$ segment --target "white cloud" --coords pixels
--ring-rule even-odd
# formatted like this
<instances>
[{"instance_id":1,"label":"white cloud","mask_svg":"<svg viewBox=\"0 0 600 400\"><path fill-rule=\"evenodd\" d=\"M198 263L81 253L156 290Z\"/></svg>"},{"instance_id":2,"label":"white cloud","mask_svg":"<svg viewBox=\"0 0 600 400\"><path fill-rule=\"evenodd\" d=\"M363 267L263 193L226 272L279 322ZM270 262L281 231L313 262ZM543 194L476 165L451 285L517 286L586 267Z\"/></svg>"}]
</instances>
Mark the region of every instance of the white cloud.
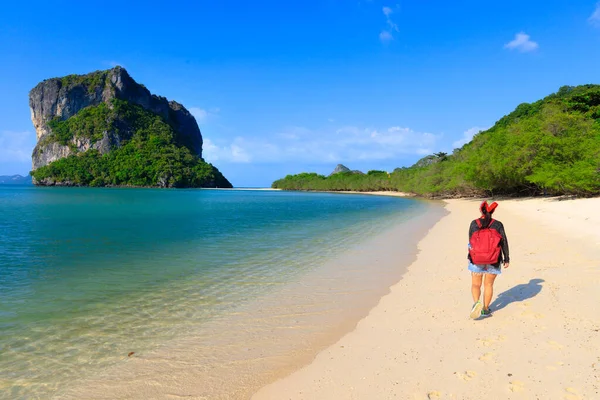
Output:
<instances>
[{"instance_id":1,"label":"white cloud","mask_svg":"<svg viewBox=\"0 0 600 400\"><path fill-rule=\"evenodd\" d=\"M194 116L198 124L205 123L210 118L215 116L220 112L220 108L214 107L207 110L202 108L196 107L190 107L189 109L190 113Z\"/></svg>"},{"instance_id":2,"label":"white cloud","mask_svg":"<svg viewBox=\"0 0 600 400\"><path fill-rule=\"evenodd\" d=\"M393 160L408 155L419 155L432 153L439 138L436 134L415 132L411 129L397 126L384 129L360 128L352 126L347 126L336 129L312 130L300 127L292 127L265 138L250 138L238 137L229 142L223 141L216 143L209 139L205 139L203 155L210 162L218 161L222 162L241 163L253 162L272 163L293 161L300 162L321 163L384 160Z\"/></svg>"},{"instance_id":3,"label":"white cloud","mask_svg":"<svg viewBox=\"0 0 600 400\"><path fill-rule=\"evenodd\" d=\"M455 148L460 148L464 145L472 140L474 136L475 135L481 131L484 131L490 128L486 128L478 127L476 126L469 129L464 132L462 138L452 143L454 149Z\"/></svg>"},{"instance_id":4,"label":"white cloud","mask_svg":"<svg viewBox=\"0 0 600 400\"><path fill-rule=\"evenodd\" d=\"M379 35L379 37L382 42L387 42L393 40L393 31L398 32L399 30L397 25L392 21L391 16L393 13L393 9L389 7L385 6L382 9L384 16L385 14L386 22L389 28L387 30L383 30Z\"/></svg>"},{"instance_id":5,"label":"white cloud","mask_svg":"<svg viewBox=\"0 0 600 400\"><path fill-rule=\"evenodd\" d=\"M535 41L530 40L530 36L522 32L515 34L515 39L505 45L504 47L513 50L515 49L521 52L528 52L536 50L540 46Z\"/></svg>"},{"instance_id":6,"label":"white cloud","mask_svg":"<svg viewBox=\"0 0 600 400\"><path fill-rule=\"evenodd\" d=\"M251 161L251 157L242 146L244 142L244 138L237 138L230 144L223 146L218 146L211 140L205 137L203 140L203 158L212 163L219 161L223 162L240 163L246 163Z\"/></svg>"},{"instance_id":7,"label":"white cloud","mask_svg":"<svg viewBox=\"0 0 600 400\"><path fill-rule=\"evenodd\" d=\"M598 2L594 11L588 20L591 24L598 26L600 26L600 2Z\"/></svg>"},{"instance_id":8,"label":"white cloud","mask_svg":"<svg viewBox=\"0 0 600 400\"><path fill-rule=\"evenodd\" d=\"M194 116L198 123L202 122L208 115L208 111L205 110L197 107L191 107L189 110L192 115Z\"/></svg>"},{"instance_id":9,"label":"white cloud","mask_svg":"<svg viewBox=\"0 0 600 400\"><path fill-rule=\"evenodd\" d=\"M379 35L380 40L383 42L387 42L393 40L393 36L390 32L386 31L382 31Z\"/></svg>"},{"instance_id":10,"label":"white cloud","mask_svg":"<svg viewBox=\"0 0 600 400\"><path fill-rule=\"evenodd\" d=\"M31 161L32 150L35 146L36 140L35 134L31 132L26 132L2 131L0 134L0 162L24 162Z\"/></svg>"}]
</instances>

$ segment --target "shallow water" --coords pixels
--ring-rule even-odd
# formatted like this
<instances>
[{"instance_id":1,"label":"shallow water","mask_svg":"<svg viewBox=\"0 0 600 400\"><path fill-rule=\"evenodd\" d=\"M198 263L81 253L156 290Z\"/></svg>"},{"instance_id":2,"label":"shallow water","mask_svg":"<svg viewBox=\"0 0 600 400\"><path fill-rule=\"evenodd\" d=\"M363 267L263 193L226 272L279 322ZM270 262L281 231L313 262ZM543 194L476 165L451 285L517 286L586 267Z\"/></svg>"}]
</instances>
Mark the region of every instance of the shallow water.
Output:
<instances>
[{"instance_id":1,"label":"shallow water","mask_svg":"<svg viewBox=\"0 0 600 400\"><path fill-rule=\"evenodd\" d=\"M198 337L198 327L213 326L202 334L204 341L219 347L219 321L244 309L253 309L254 317L260 313L250 306L263 296L287 290L291 282L302 282L302 277L320 269L337 254L394 225L426 213L431 205L417 200L376 196L264 191L39 188L32 187L0 187L0 398L48 398L66 391L77 382L99 374L122 362L130 352L149 354L165 343L177 343L178 338ZM287 295L285 302L291 307L302 302ZM229 344L221 342L222 352L211 352L210 357L227 352Z\"/></svg>"}]
</instances>

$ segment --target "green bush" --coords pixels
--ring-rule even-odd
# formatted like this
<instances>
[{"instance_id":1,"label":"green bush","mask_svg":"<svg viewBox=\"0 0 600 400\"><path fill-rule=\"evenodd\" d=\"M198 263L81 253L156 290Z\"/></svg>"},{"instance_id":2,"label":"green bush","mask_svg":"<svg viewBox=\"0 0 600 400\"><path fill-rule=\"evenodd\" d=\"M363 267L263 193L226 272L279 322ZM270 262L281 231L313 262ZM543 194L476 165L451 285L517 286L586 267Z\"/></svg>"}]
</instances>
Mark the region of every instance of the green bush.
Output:
<instances>
[{"instance_id":1,"label":"green bush","mask_svg":"<svg viewBox=\"0 0 600 400\"><path fill-rule=\"evenodd\" d=\"M108 75L107 71L97 71L82 75L72 74L60 78L60 82L62 87L71 87L79 85L85 86L90 94L94 92L99 88L103 86L101 85L105 82Z\"/></svg>"},{"instance_id":2,"label":"green bush","mask_svg":"<svg viewBox=\"0 0 600 400\"><path fill-rule=\"evenodd\" d=\"M88 106L67 120L62 120L58 117L54 118L48 124L52 131L50 138L63 145L68 145L75 138L86 138L91 140L91 143L101 140L106 132L110 130L115 118L114 111L109 108L106 103L101 103L96 106Z\"/></svg>"}]
</instances>

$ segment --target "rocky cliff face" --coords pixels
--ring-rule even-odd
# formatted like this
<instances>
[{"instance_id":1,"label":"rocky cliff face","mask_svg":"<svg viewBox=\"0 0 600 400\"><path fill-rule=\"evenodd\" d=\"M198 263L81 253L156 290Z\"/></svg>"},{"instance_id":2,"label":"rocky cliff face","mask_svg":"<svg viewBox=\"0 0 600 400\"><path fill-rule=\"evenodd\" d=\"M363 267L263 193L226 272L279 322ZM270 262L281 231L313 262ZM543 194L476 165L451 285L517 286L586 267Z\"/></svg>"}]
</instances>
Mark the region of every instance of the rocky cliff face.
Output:
<instances>
[{"instance_id":1,"label":"rocky cliff face","mask_svg":"<svg viewBox=\"0 0 600 400\"><path fill-rule=\"evenodd\" d=\"M337 173L346 172L350 172L350 169L345 166L341 164L338 164L335 168L331 173L330 176L335 174Z\"/></svg>"},{"instance_id":2,"label":"rocky cliff face","mask_svg":"<svg viewBox=\"0 0 600 400\"><path fill-rule=\"evenodd\" d=\"M351 172L355 174L359 174L364 175L364 173L358 170L351 170L345 166L341 164L338 164L329 176L339 173Z\"/></svg>"},{"instance_id":3,"label":"rocky cliff face","mask_svg":"<svg viewBox=\"0 0 600 400\"><path fill-rule=\"evenodd\" d=\"M177 144L185 146L201 158L202 154L202 136L195 119L184 106L174 101L169 101L165 98L151 94L149 90L134 81L123 67L116 67L106 71L99 71L85 75L71 75L61 78L48 79L40 83L30 91L29 100L32 121L36 131L38 141L32 155L33 170L70 155L96 148L102 155L118 147L133 129L122 121L107 121L104 125L91 127L87 124L81 124L84 130L93 131L93 134L78 134L81 132L70 132L70 136L60 136L53 129L57 122L65 121L89 107L104 104L110 109L114 99L125 101L142 107L146 110L162 117L174 130Z\"/></svg>"}]
</instances>

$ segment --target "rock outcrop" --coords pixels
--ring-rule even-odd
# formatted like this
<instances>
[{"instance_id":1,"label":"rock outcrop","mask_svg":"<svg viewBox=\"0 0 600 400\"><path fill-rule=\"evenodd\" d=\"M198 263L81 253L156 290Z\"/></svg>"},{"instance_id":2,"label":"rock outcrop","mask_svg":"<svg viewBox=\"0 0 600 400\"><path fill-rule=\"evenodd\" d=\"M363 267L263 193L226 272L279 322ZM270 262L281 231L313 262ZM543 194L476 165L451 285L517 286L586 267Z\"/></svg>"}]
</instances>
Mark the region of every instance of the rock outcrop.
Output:
<instances>
[{"instance_id":1,"label":"rock outcrop","mask_svg":"<svg viewBox=\"0 0 600 400\"><path fill-rule=\"evenodd\" d=\"M214 167L202 159L202 135L195 119L189 111L181 104L153 94L144 86L134 81L122 66L108 70L95 72L85 75L74 75L44 80L29 92L29 102L32 121L36 131L37 143L32 154L32 177L35 185L88 186L214 187L232 187L231 183Z\"/></svg>"},{"instance_id":2,"label":"rock outcrop","mask_svg":"<svg viewBox=\"0 0 600 400\"><path fill-rule=\"evenodd\" d=\"M345 166L341 164L338 164L329 176L339 173L351 172L351 173L364 175L364 173L358 170L351 170Z\"/></svg>"},{"instance_id":3,"label":"rock outcrop","mask_svg":"<svg viewBox=\"0 0 600 400\"><path fill-rule=\"evenodd\" d=\"M436 156L437 155L428 155L420 159L414 164L410 167L413 168L423 168L441 161L441 158Z\"/></svg>"},{"instance_id":4,"label":"rock outcrop","mask_svg":"<svg viewBox=\"0 0 600 400\"><path fill-rule=\"evenodd\" d=\"M346 172L350 172L351 170L345 166L341 164L338 164L335 168L330 175L330 176L335 174L337 173Z\"/></svg>"},{"instance_id":5,"label":"rock outcrop","mask_svg":"<svg viewBox=\"0 0 600 400\"><path fill-rule=\"evenodd\" d=\"M33 170L69 155L90 149L97 149L102 155L119 146L128 132L126 125L117 130L118 124L113 124L104 131L101 138L92 138L74 135L67 143L51 140L52 128L51 121L64 121L76 115L88 106L97 106L103 103L111 107L111 100L118 99L138 105L149 111L162 117L176 131L178 143L187 147L201 158L203 143L201 133L194 117L184 106L174 101L169 101L165 98L151 94L149 90L131 78L125 69L119 66L105 71L98 71L85 75L71 75L61 78L46 79L29 92L29 103L32 121L35 128L38 141L32 155Z\"/></svg>"}]
</instances>

